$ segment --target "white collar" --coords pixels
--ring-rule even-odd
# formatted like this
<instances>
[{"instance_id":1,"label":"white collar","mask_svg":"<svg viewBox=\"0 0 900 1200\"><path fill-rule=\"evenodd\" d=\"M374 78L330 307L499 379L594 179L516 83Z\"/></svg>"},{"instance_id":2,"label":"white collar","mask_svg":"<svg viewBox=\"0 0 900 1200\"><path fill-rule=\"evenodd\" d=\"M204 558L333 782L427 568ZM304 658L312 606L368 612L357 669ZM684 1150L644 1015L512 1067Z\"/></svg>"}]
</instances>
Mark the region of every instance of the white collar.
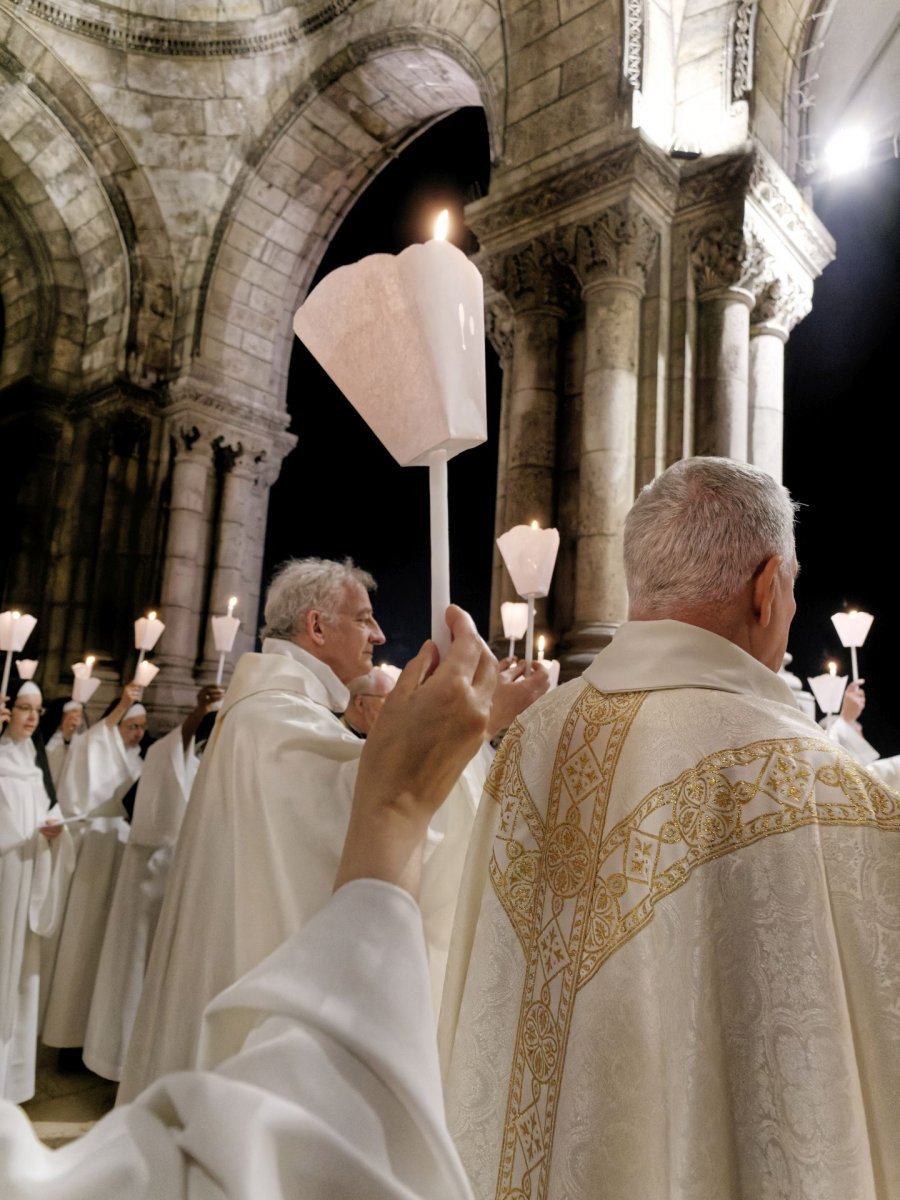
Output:
<instances>
[{"instance_id":1,"label":"white collar","mask_svg":"<svg viewBox=\"0 0 900 1200\"><path fill-rule=\"evenodd\" d=\"M283 639L269 637L264 640L262 647L262 653L292 658L312 673L324 688L328 698L328 706L336 713L343 713L349 705L350 693L329 666L294 643Z\"/></svg>"},{"instance_id":2,"label":"white collar","mask_svg":"<svg viewBox=\"0 0 900 1200\"><path fill-rule=\"evenodd\" d=\"M796 708L792 690L783 679L732 642L707 630L675 620L625 622L617 631L612 641L583 673L583 677L597 689L604 692L659 690L688 687L705 688L741 694L751 694Z\"/></svg>"}]
</instances>

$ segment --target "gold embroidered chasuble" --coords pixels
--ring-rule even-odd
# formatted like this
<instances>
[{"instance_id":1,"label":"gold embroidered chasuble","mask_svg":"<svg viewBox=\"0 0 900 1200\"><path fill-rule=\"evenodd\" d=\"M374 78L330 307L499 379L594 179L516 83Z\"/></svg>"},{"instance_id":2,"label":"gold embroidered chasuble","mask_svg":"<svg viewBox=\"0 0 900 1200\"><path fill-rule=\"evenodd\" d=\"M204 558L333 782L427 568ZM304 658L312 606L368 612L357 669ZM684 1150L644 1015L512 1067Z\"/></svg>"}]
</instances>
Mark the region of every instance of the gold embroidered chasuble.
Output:
<instances>
[{"instance_id":1,"label":"gold embroidered chasuble","mask_svg":"<svg viewBox=\"0 0 900 1200\"><path fill-rule=\"evenodd\" d=\"M487 785L463 882L441 1016L441 1041L450 1125L479 1200L625 1200L764 1200L893 1200L900 1195L900 1000L900 796L871 777L795 707L787 684L730 642L677 621L627 623L585 673L526 712L504 741Z\"/></svg>"}]
</instances>

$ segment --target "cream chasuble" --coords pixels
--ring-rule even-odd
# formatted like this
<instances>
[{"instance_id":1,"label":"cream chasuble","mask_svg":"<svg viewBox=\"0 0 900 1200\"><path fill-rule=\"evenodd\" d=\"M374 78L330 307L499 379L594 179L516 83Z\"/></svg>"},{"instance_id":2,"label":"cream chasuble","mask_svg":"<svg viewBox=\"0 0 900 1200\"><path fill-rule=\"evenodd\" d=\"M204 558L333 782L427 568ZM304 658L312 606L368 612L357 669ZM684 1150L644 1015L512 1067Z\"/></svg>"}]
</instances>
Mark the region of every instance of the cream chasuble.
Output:
<instances>
[{"instance_id":1,"label":"cream chasuble","mask_svg":"<svg viewBox=\"0 0 900 1200\"><path fill-rule=\"evenodd\" d=\"M441 1040L450 1127L479 1200L625 1200L782 1200L895 1200L900 1194L900 796L881 785L795 708L788 685L727 640L677 621L627 623L580 679L551 693L526 712L504 741L488 782L466 866L441 1013Z\"/></svg>"},{"instance_id":2,"label":"cream chasuble","mask_svg":"<svg viewBox=\"0 0 900 1200\"><path fill-rule=\"evenodd\" d=\"M203 1072L179 1073L158 1081L133 1104L117 1108L75 1143L55 1152L41 1145L22 1110L0 1100L0 1195L5 1200L295 1200L471 1200L471 1193L445 1125L429 1000L429 983L420 915L410 895L385 883L362 879L342 887L307 927L210 1006L205 1025Z\"/></svg>"},{"instance_id":3,"label":"cream chasuble","mask_svg":"<svg viewBox=\"0 0 900 1200\"><path fill-rule=\"evenodd\" d=\"M329 667L289 642L269 638L262 654L246 654L240 658L201 764L181 833L122 1075L119 1101L127 1100L163 1073L194 1065L202 1013L207 1003L296 931L325 904L331 894L349 818L358 761L364 745L333 714L346 708L348 693ZM442 979L454 908L447 908L447 876L455 870L452 886L454 900L484 773L475 784L457 784L439 816L443 823L424 869L421 893L427 944Z\"/></svg>"}]
</instances>

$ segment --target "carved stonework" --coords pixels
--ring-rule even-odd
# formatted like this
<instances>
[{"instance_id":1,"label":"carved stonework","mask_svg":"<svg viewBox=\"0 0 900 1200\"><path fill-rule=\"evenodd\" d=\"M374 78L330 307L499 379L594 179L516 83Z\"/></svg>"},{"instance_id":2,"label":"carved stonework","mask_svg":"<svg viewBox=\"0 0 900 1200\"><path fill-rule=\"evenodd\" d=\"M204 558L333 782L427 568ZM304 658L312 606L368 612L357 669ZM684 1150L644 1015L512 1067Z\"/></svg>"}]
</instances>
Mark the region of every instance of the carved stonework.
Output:
<instances>
[{"instance_id":1,"label":"carved stonework","mask_svg":"<svg viewBox=\"0 0 900 1200\"><path fill-rule=\"evenodd\" d=\"M512 360L515 334L515 321L510 304L504 296L489 288L485 294L485 333L504 367L508 367Z\"/></svg>"},{"instance_id":2,"label":"carved stonework","mask_svg":"<svg viewBox=\"0 0 900 1200\"><path fill-rule=\"evenodd\" d=\"M557 237L533 239L520 247L489 259L484 266L490 289L505 298L514 311L519 311L545 307L564 312L572 309L578 300L578 288L568 269Z\"/></svg>"},{"instance_id":3,"label":"carved stonework","mask_svg":"<svg viewBox=\"0 0 900 1200\"><path fill-rule=\"evenodd\" d=\"M236 445L232 446L225 441L225 436L221 434L212 439L212 446L217 470L224 474L231 472L240 458L244 453L244 447L239 440Z\"/></svg>"},{"instance_id":4,"label":"carved stonework","mask_svg":"<svg viewBox=\"0 0 900 1200\"><path fill-rule=\"evenodd\" d=\"M744 99L750 94L753 84L754 39L758 5L756 0L738 0L737 9L733 22L730 52L731 56L731 101L736 102Z\"/></svg>"},{"instance_id":5,"label":"carved stonework","mask_svg":"<svg viewBox=\"0 0 900 1200\"><path fill-rule=\"evenodd\" d=\"M272 410L245 401L236 402L210 391L202 391L187 380L180 380L168 388L167 412L173 424L198 425L203 434L208 426L211 437L214 430L221 430L223 426L235 432L229 436L250 438L264 436L275 439L288 436L292 447L295 442L292 435L284 435L289 416L285 410Z\"/></svg>"},{"instance_id":6,"label":"carved stonework","mask_svg":"<svg viewBox=\"0 0 900 1200\"><path fill-rule=\"evenodd\" d=\"M325 26L350 9L357 0L311 0L291 6L289 12L294 18L288 21L281 15L244 21L218 22L168 20L129 13L127 22L116 24L109 22L106 5L83 3L55 3L50 0L11 0L17 8L50 24L108 46L133 53L198 57L248 57L289 47Z\"/></svg>"},{"instance_id":7,"label":"carved stonework","mask_svg":"<svg viewBox=\"0 0 900 1200\"><path fill-rule=\"evenodd\" d=\"M719 206L725 201L744 198L748 189L753 163L753 156L748 153L738 156L727 156L706 164L701 158L685 168L678 199L678 208L682 211L700 206L714 205Z\"/></svg>"},{"instance_id":8,"label":"carved stonework","mask_svg":"<svg viewBox=\"0 0 900 1200\"><path fill-rule=\"evenodd\" d=\"M644 21L644 0L623 0L624 9L623 16L624 39L623 72L625 80L630 87L640 91L642 84Z\"/></svg>"},{"instance_id":9,"label":"carved stonework","mask_svg":"<svg viewBox=\"0 0 900 1200\"><path fill-rule=\"evenodd\" d=\"M642 212L631 212L625 202L607 208L591 221L577 224L569 233L569 250L574 268L583 287L600 279L625 278L644 287L658 250L660 239L659 231Z\"/></svg>"},{"instance_id":10,"label":"carved stonework","mask_svg":"<svg viewBox=\"0 0 900 1200\"><path fill-rule=\"evenodd\" d=\"M753 201L769 214L786 239L807 261L814 275L819 274L835 257L835 245L833 239L806 203L797 189L766 153L757 148L752 157L752 167L748 182L749 193Z\"/></svg>"},{"instance_id":11,"label":"carved stonework","mask_svg":"<svg viewBox=\"0 0 900 1200\"><path fill-rule=\"evenodd\" d=\"M704 299L714 293L739 288L753 292L753 281L763 273L769 258L760 243L746 230L720 218L705 226L692 236L690 244L690 259L697 295Z\"/></svg>"},{"instance_id":12,"label":"carved stonework","mask_svg":"<svg viewBox=\"0 0 900 1200\"><path fill-rule=\"evenodd\" d=\"M483 243L517 226L556 213L562 221L566 209L587 199L596 200L597 193L608 187L632 183L640 185L660 204L673 211L678 195L678 169L671 161L636 135L632 141L586 163L582 162L557 176L530 185L511 198L497 202L487 198L466 208L466 221Z\"/></svg>"},{"instance_id":13,"label":"carved stonework","mask_svg":"<svg viewBox=\"0 0 900 1200\"><path fill-rule=\"evenodd\" d=\"M756 294L756 303L751 315L751 326L773 326L787 334L812 310L812 288L803 286L795 280L788 280L776 277L769 280Z\"/></svg>"}]
</instances>

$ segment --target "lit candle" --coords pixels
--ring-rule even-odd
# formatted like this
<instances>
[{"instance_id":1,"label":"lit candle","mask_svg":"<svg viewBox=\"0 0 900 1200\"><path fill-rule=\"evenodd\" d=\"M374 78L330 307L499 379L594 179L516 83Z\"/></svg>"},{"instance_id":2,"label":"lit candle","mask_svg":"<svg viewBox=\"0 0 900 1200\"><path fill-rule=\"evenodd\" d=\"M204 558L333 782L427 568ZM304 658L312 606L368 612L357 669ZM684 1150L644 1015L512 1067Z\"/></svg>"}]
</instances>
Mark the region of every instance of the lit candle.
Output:
<instances>
[{"instance_id":1,"label":"lit candle","mask_svg":"<svg viewBox=\"0 0 900 1200\"><path fill-rule=\"evenodd\" d=\"M545 650L546 640L544 635L540 635L538 639L538 662L543 662Z\"/></svg>"},{"instance_id":2,"label":"lit candle","mask_svg":"<svg viewBox=\"0 0 900 1200\"><path fill-rule=\"evenodd\" d=\"M527 603L506 601L501 604L501 618L503 626L504 634L509 640L509 657L515 657L515 642L525 635L527 629L528 615L528 608Z\"/></svg>"},{"instance_id":3,"label":"lit candle","mask_svg":"<svg viewBox=\"0 0 900 1200\"><path fill-rule=\"evenodd\" d=\"M518 525L507 531L497 539L497 544L517 592L526 599L528 606L528 619L526 631L526 673L530 673L532 666L535 599L546 596L549 591L559 546L559 532L555 529L542 530L535 520L530 526Z\"/></svg>"},{"instance_id":4,"label":"lit candle","mask_svg":"<svg viewBox=\"0 0 900 1200\"><path fill-rule=\"evenodd\" d=\"M821 709L826 716L840 711L844 691L847 683L847 676L836 676L837 665L829 661L827 672L823 674L808 679L812 691Z\"/></svg>"},{"instance_id":5,"label":"lit candle","mask_svg":"<svg viewBox=\"0 0 900 1200\"><path fill-rule=\"evenodd\" d=\"M871 614L854 610L848 612L834 614L831 618L843 646L851 649L852 680L857 681L859 677L856 648L863 646L874 619Z\"/></svg>"},{"instance_id":6,"label":"lit candle","mask_svg":"<svg viewBox=\"0 0 900 1200\"><path fill-rule=\"evenodd\" d=\"M146 652L154 649L165 627L164 623L158 619L156 611L150 611L146 618L138 618L135 622L135 648L139 651L138 666L142 664Z\"/></svg>"},{"instance_id":7,"label":"lit candle","mask_svg":"<svg viewBox=\"0 0 900 1200\"><path fill-rule=\"evenodd\" d=\"M0 613L0 647L6 654L0 687L0 695L6 695L8 687L13 652L20 653L38 621L32 615L24 615L17 610Z\"/></svg>"},{"instance_id":8,"label":"lit candle","mask_svg":"<svg viewBox=\"0 0 900 1200\"><path fill-rule=\"evenodd\" d=\"M371 255L354 264L334 270L320 282L295 315L294 330L400 465L429 467L432 637L443 656L450 642L444 618L450 598L447 487L447 461L455 455L486 440L483 289L480 273L459 249L446 240L447 213L439 217L434 236L423 245L410 246L399 255Z\"/></svg>"},{"instance_id":9,"label":"lit candle","mask_svg":"<svg viewBox=\"0 0 900 1200\"><path fill-rule=\"evenodd\" d=\"M238 602L237 597L232 596L228 601L227 608L227 616L215 616L211 618L214 642L219 655L216 683L219 687L223 683L225 656L232 651L235 638L240 626L240 620L232 615Z\"/></svg>"}]
</instances>

